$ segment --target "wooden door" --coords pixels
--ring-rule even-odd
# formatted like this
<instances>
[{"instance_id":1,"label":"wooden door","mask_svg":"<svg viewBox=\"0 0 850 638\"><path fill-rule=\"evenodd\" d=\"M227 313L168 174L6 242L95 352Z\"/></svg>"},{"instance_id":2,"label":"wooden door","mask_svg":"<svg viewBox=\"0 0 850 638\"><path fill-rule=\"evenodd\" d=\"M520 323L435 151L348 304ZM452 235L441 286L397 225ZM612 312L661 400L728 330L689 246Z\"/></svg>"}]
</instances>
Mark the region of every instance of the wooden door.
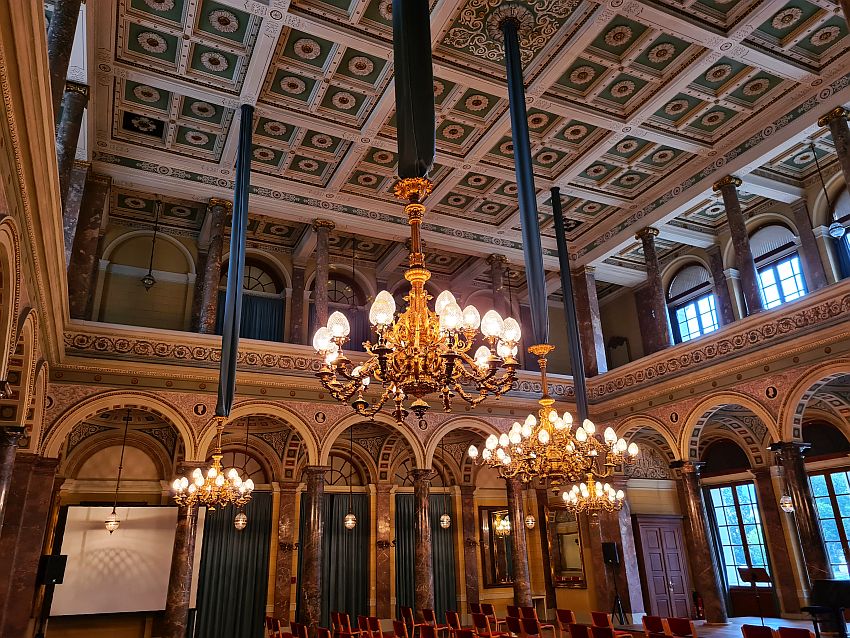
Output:
<instances>
[{"instance_id":1,"label":"wooden door","mask_svg":"<svg viewBox=\"0 0 850 638\"><path fill-rule=\"evenodd\" d=\"M684 545L681 517L672 516L634 516L640 557L640 570L645 601L652 615L666 617L691 617L691 587Z\"/></svg>"}]
</instances>

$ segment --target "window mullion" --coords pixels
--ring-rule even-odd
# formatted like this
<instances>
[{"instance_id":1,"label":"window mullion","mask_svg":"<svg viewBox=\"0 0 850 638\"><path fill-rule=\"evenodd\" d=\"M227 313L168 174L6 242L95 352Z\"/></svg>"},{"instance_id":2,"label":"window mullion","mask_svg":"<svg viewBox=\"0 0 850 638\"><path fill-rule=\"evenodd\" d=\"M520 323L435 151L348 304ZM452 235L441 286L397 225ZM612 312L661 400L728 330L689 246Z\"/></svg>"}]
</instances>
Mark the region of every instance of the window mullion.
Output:
<instances>
[{"instance_id":1,"label":"window mullion","mask_svg":"<svg viewBox=\"0 0 850 638\"><path fill-rule=\"evenodd\" d=\"M845 561L850 565L850 542L848 542L848 533L845 529L843 520L835 492L832 480L832 476L838 472L834 472L827 475L826 485L835 520L838 533L845 557ZM829 563L828 555L827 559Z\"/></svg>"}]
</instances>

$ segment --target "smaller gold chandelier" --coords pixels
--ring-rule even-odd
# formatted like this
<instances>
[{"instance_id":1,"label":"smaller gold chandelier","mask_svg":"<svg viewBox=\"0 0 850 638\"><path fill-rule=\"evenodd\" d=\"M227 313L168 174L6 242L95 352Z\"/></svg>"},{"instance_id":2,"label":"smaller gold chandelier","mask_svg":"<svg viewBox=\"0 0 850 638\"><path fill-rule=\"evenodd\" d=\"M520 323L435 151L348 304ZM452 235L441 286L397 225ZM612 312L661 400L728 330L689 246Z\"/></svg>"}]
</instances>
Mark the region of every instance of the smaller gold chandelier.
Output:
<instances>
[{"instance_id":1,"label":"smaller gold chandelier","mask_svg":"<svg viewBox=\"0 0 850 638\"><path fill-rule=\"evenodd\" d=\"M195 468L191 475L191 480L185 476L174 480L172 486L175 502L180 506L188 507L205 506L211 511L231 505L242 506L251 500L255 482L249 478L243 481L236 468L231 468L225 473L222 467L221 439L224 428L224 418L219 418L217 425L217 443L212 457L213 461L205 475L200 468Z\"/></svg>"},{"instance_id":2,"label":"smaller gold chandelier","mask_svg":"<svg viewBox=\"0 0 850 638\"><path fill-rule=\"evenodd\" d=\"M510 520L508 516L497 518L494 528L494 532L497 536L502 537L510 535L512 530Z\"/></svg>"},{"instance_id":3,"label":"smaller gold chandelier","mask_svg":"<svg viewBox=\"0 0 850 638\"><path fill-rule=\"evenodd\" d=\"M563 496L567 509L577 514L585 514L596 515L601 512L611 512L618 511L622 508L625 497L623 490L616 490L608 483L603 484L595 478L592 473L588 473L585 482L573 486L570 490L564 492Z\"/></svg>"}]
</instances>

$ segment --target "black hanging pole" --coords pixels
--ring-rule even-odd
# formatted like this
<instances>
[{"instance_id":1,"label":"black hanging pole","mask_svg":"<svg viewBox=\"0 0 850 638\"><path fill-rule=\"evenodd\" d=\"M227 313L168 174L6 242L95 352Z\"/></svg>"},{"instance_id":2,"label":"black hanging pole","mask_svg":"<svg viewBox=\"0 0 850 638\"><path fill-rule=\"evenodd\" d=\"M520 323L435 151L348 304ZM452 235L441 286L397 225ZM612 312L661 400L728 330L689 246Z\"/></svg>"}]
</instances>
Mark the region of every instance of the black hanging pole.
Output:
<instances>
[{"instance_id":1,"label":"black hanging pole","mask_svg":"<svg viewBox=\"0 0 850 638\"><path fill-rule=\"evenodd\" d=\"M567 328L569 350L579 424L583 423L584 419L588 418L588 413L585 371L572 284L568 250L561 206L560 191L558 187L552 187L551 192L551 198L555 227L560 269L561 284L564 301L564 310Z\"/></svg>"},{"instance_id":2,"label":"black hanging pole","mask_svg":"<svg viewBox=\"0 0 850 638\"><path fill-rule=\"evenodd\" d=\"M526 102L518 35L519 24L517 18L507 18L500 25L503 35L514 154L515 171L517 183L523 247L529 296L534 345L548 343L549 333L547 300L540 233L529 136Z\"/></svg>"},{"instance_id":3,"label":"black hanging pole","mask_svg":"<svg viewBox=\"0 0 850 638\"><path fill-rule=\"evenodd\" d=\"M241 317L243 284L245 261L250 180L252 134L254 107L245 103L241 106L239 138L236 163L236 175L228 268L222 341L221 360L216 417L229 417L235 394L236 371Z\"/></svg>"}]
</instances>

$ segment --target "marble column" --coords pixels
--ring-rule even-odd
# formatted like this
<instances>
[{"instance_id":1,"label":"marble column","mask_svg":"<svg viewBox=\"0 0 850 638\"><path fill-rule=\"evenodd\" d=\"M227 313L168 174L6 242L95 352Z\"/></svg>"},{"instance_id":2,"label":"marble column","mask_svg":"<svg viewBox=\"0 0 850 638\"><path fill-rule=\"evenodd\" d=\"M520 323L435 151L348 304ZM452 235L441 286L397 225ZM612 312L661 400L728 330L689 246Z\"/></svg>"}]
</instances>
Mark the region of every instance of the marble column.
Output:
<instances>
[{"instance_id":1,"label":"marble column","mask_svg":"<svg viewBox=\"0 0 850 638\"><path fill-rule=\"evenodd\" d=\"M504 275L507 264L507 259L504 255L496 254L491 254L487 259L490 269L493 300L493 308L504 318L510 315L504 289Z\"/></svg>"},{"instance_id":2,"label":"marble column","mask_svg":"<svg viewBox=\"0 0 850 638\"><path fill-rule=\"evenodd\" d=\"M69 265L80 214L85 187L90 171L90 163L74 159L70 174L68 191L63 210L63 231L65 262L66 267Z\"/></svg>"},{"instance_id":3,"label":"marble column","mask_svg":"<svg viewBox=\"0 0 850 638\"><path fill-rule=\"evenodd\" d=\"M66 79L72 51L81 4L81 0L57 0L50 22L47 35L47 45L54 123L58 124L60 116L60 108L65 88Z\"/></svg>"},{"instance_id":4,"label":"marble column","mask_svg":"<svg viewBox=\"0 0 850 638\"><path fill-rule=\"evenodd\" d=\"M415 469L411 471L414 493L414 539L415 545L414 554L415 612L417 621L423 621L422 608L434 609L433 570L433 562L429 499L430 493L430 482L434 472L429 469Z\"/></svg>"},{"instance_id":5,"label":"marble column","mask_svg":"<svg viewBox=\"0 0 850 638\"><path fill-rule=\"evenodd\" d=\"M326 326L328 318L328 295L329 261L329 233L335 227L334 223L328 220L316 219L313 226L317 236L317 241L315 250L316 272L314 287L314 301L317 317L317 327Z\"/></svg>"},{"instance_id":6,"label":"marble column","mask_svg":"<svg viewBox=\"0 0 850 638\"><path fill-rule=\"evenodd\" d=\"M810 292L818 290L827 285L826 273L813 230L806 201L801 199L791 204L791 208L793 213L799 239L799 253L803 264L807 287Z\"/></svg>"},{"instance_id":7,"label":"marble column","mask_svg":"<svg viewBox=\"0 0 850 638\"><path fill-rule=\"evenodd\" d=\"M196 260L196 270L199 275L195 277L195 282L193 294L190 325L191 332L200 332L200 317L204 299L204 274L206 269L207 255L207 251L199 247L198 254Z\"/></svg>"},{"instance_id":8,"label":"marble column","mask_svg":"<svg viewBox=\"0 0 850 638\"><path fill-rule=\"evenodd\" d=\"M797 583L792 565L793 558L788 547L782 522L783 517L790 516L779 509L778 499L772 478L772 473L775 468L766 467L757 469L752 471L763 522L766 544L769 553L774 585L783 614L800 614L800 603L797 593Z\"/></svg>"},{"instance_id":9,"label":"marble column","mask_svg":"<svg viewBox=\"0 0 850 638\"><path fill-rule=\"evenodd\" d=\"M461 503L461 518L465 572L464 571L466 598L467 603L480 603L480 578L478 566L479 547L476 519L476 510L474 497L476 489L474 485L462 485L460 489Z\"/></svg>"},{"instance_id":10,"label":"marble column","mask_svg":"<svg viewBox=\"0 0 850 638\"><path fill-rule=\"evenodd\" d=\"M830 131L844 178L846 184L850 187L850 128L847 121L848 111L844 108L839 106L819 118L818 123L819 127L828 126ZM847 18L848 13L848 0L841 0L842 8Z\"/></svg>"},{"instance_id":11,"label":"marble column","mask_svg":"<svg viewBox=\"0 0 850 638\"><path fill-rule=\"evenodd\" d=\"M89 315L89 306L94 293L98 259L98 246L103 219L111 188L111 177L90 173L86 181L73 241L73 245L68 266L68 281L70 316L77 319L87 319Z\"/></svg>"},{"instance_id":12,"label":"marble column","mask_svg":"<svg viewBox=\"0 0 850 638\"><path fill-rule=\"evenodd\" d=\"M167 596L162 628L162 638L185 638L188 624L190 597L197 526L197 507L179 507L178 511L176 532L170 570Z\"/></svg>"},{"instance_id":13,"label":"marble column","mask_svg":"<svg viewBox=\"0 0 850 638\"><path fill-rule=\"evenodd\" d=\"M292 272L292 288L290 312L290 341L295 344L304 344L304 328L303 324L304 316L305 269L303 265L294 264Z\"/></svg>"},{"instance_id":14,"label":"marble column","mask_svg":"<svg viewBox=\"0 0 850 638\"><path fill-rule=\"evenodd\" d=\"M749 237L737 191L737 187L742 183L740 179L731 175L723 178L713 185L713 190L720 193L723 199L726 214L736 258L736 265L739 273L741 289L746 306L748 315L753 315L763 310L763 303L760 290L758 274L749 242Z\"/></svg>"},{"instance_id":15,"label":"marble column","mask_svg":"<svg viewBox=\"0 0 850 638\"><path fill-rule=\"evenodd\" d=\"M770 447L778 453L785 477L785 484L794 506L794 517L809 581L831 578L831 573L809 483L805 468L802 452L807 448L808 444L793 442L779 442Z\"/></svg>"},{"instance_id":16,"label":"marble column","mask_svg":"<svg viewBox=\"0 0 850 638\"><path fill-rule=\"evenodd\" d=\"M212 197L208 203L207 214L211 216L210 233L210 239L203 274L203 295L200 308L199 331L205 334L214 334L215 328L218 299L218 291L221 275L223 239L226 216L232 211L232 205L230 201Z\"/></svg>"},{"instance_id":17,"label":"marble column","mask_svg":"<svg viewBox=\"0 0 850 638\"><path fill-rule=\"evenodd\" d=\"M290 609L291 603L293 554L295 550L294 543L297 532L295 522L298 509L298 484L292 483L285 483L280 485L279 502L278 533L277 538L278 545L276 566L275 570L274 617L288 623L290 619Z\"/></svg>"},{"instance_id":18,"label":"marble column","mask_svg":"<svg viewBox=\"0 0 850 638\"><path fill-rule=\"evenodd\" d=\"M514 605L527 607L532 606L530 574L526 533L526 528L524 524L523 485L518 478L505 479L509 514L511 525L511 539L514 574L513 582L514 596Z\"/></svg>"},{"instance_id":19,"label":"marble column","mask_svg":"<svg viewBox=\"0 0 850 638\"><path fill-rule=\"evenodd\" d=\"M661 270L655 244L655 238L660 232L652 227L647 227L636 233L635 238L641 241L644 258L647 270L646 301L643 312L646 324L652 328L652 335L645 335L645 344L650 347L645 349L645 353L650 354L670 346L672 342L668 321L666 300L661 278Z\"/></svg>"},{"instance_id":20,"label":"marble column","mask_svg":"<svg viewBox=\"0 0 850 638\"><path fill-rule=\"evenodd\" d=\"M89 87L84 84L68 81L66 87L62 104L62 116L56 132L56 147L60 189L60 198L63 208L63 225L65 238L66 254L72 244L76 220L68 219L65 213L71 179L71 173L74 163L84 113L89 97Z\"/></svg>"},{"instance_id":21,"label":"marble column","mask_svg":"<svg viewBox=\"0 0 850 638\"><path fill-rule=\"evenodd\" d=\"M701 489L699 475L701 463L682 461L670 466L679 468L680 474L677 487L679 492L680 507L684 517L684 529L693 582L698 593L703 599L706 621L710 623L726 623L728 618L718 565L709 530L709 526Z\"/></svg>"},{"instance_id":22,"label":"marble column","mask_svg":"<svg viewBox=\"0 0 850 638\"><path fill-rule=\"evenodd\" d=\"M381 618L390 618L395 615L391 605L391 588L392 584L390 570L385 567L390 565L393 552L391 544L393 529L393 523L390 513L392 484L383 482L376 485L375 503L376 515L376 570L375 596L376 602L376 615Z\"/></svg>"},{"instance_id":23,"label":"marble column","mask_svg":"<svg viewBox=\"0 0 850 638\"><path fill-rule=\"evenodd\" d=\"M537 527L540 538L546 600L546 608L550 610L557 608L556 592L553 575L548 518L548 491L544 488L537 488L536 493L537 512L536 515Z\"/></svg>"},{"instance_id":24,"label":"marble column","mask_svg":"<svg viewBox=\"0 0 850 638\"><path fill-rule=\"evenodd\" d=\"M713 289L718 320L721 327L733 323L735 319L733 305L724 269L722 253L719 246L715 244L706 249L709 263L710 272L713 282Z\"/></svg>"},{"instance_id":25,"label":"marble column","mask_svg":"<svg viewBox=\"0 0 850 638\"><path fill-rule=\"evenodd\" d=\"M15 539L12 555L12 571L9 577L0 629L1 638L16 638L26 635L33 617L33 604L37 587L37 573L43 549L46 529L48 524L58 459L33 456L29 462L18 459L27 478L18 485L13 485L11 489L24 492L22 509L14 519L10 507L3 530L5 538L7 529ZM2 551L7 551L7 546L1 546Z\"/></svg>"},{"instance_id":26,"label":"marble column","mask_svg":"<svg viewBox=\"0 0 850 638\"><path fill-rule=\"evenodd\" d=\"M607 610L612 608L615 582L610 567L604 562L602 543L606 541L605 534L607 526L603 526L600 515L583 515L578 516L583 555L589 557L590 569L588 570L593 576L587 580L592 584L590 602L593 609Z\"/></svg>"},{"instance_id":27,"label":"marble column","mask_svg":"<svg viewBox=\"0 0 850 638\"><path fill-rule=\"evenodd\" d=\"M321 621L322 587L322 559L323 508L325 475L330 468L322 466L308 466L304 471L306 487L304 494L306 522L305 529L305 537L300 539L302 556L301 588L303 607L301 622L307 626L311 636L315 636L316 630Z\"/></svg>"},{"instance_id":28,"label":"marble column","mask_svg":"<svg viewBox=\"0 0 850 638\"><path fill-rule=\"evenodd\" d=\"M2 530L5 511L11 485L15 461L15 457L18 441L25 429L19 426L9 426L0 428L0 530Z\"/></svg>"},{"instance_id":29,"label":"marble column","mask_svg":"<svg viewBox=\"0 0 850 638\"><path fill-rule=\"evenodd\" d=\"M587 266L571 272L573 287L573 302L576 308L580 341L586 377L590 377L607 372L607 356L601 322L601 317L595 283L595 268Z\"/></svg>"}]
</instances>

